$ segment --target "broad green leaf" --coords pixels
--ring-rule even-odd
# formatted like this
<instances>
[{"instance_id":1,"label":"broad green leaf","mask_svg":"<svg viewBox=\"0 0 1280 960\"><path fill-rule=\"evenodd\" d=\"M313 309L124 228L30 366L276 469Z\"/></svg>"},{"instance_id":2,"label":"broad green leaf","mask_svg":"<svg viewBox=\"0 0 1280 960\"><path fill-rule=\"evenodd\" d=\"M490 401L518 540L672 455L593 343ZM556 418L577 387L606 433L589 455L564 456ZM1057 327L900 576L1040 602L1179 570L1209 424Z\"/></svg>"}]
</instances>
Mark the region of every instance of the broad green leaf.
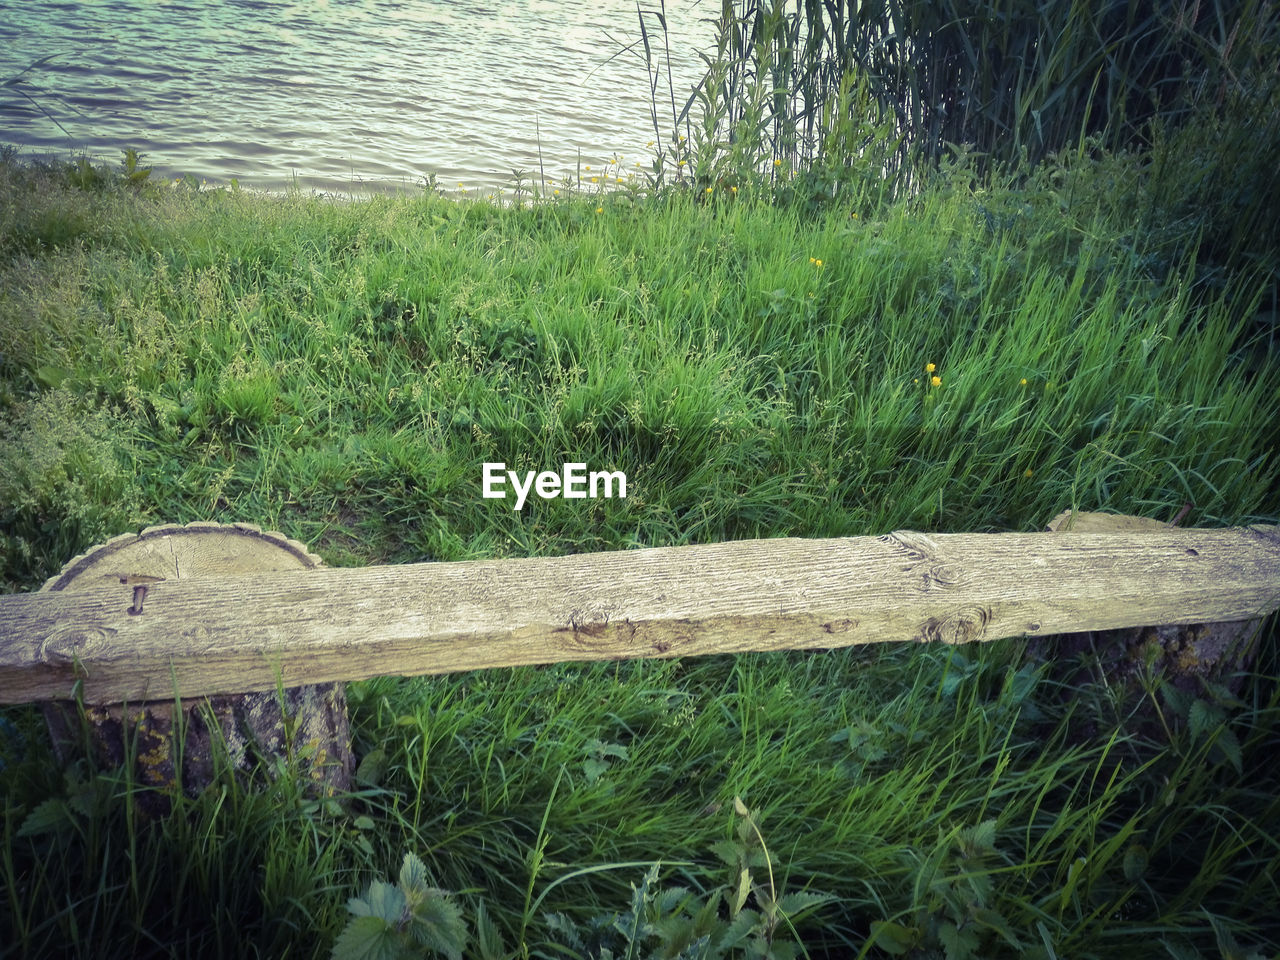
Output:
<instances>
[{"instance_id":1,"label":"broad green leaf","mask_svg":"<svg viewBox=\"0 0 1280 960\"><path fill-rule=\"evenodd\" d=\"M873 921L871 927L873 943L890 954L901 956L906 954L917 946L921 940L919 930L913 927L909 928L894 921Z\"/></svg>"},{"instance_id":2,"label":"broad green leaf","mask_svg":"<svg viewBox=\"0 0 1280 960\"><path fill-rule=\"evenodd\" d=\"M797 891L785 894L779 899L778 906L785 915L793 918L802 911L809 909L834 901L835 897L829 895L811 891Z\"/></svg>"},{"instance_id":3,"label":"broad green leaf","mask_svg":"<svg viewBox=\"0 0 1280 960\"><path fill-rule=\"evenodd\" d=\"M482 899L477 906L475 918L476 936L476 946L480 960L504 960L507 953L501 934L495 922L490 917L485 903Z\"/></svg>"},{"instance_id":4,"label":"broad green leaf","mask_svg":"<svg viewBox=\"0 0 1280 960\"><path fill-rule=\"evenodd\" d=\"M946 952L947 960L968 960L972 957L979 944L979 939L975 931L970 928L961 929L952 923L944 923L939 928L938 935Z\"/></svg>"},{"instance_id":5,"label":"broad green leaf","mask_svg":"<svg viewBox=\"0 0 1280 960\"><path fill-rule=\"evenodd\" d=\"M741 843L726 839L718 841L711 846L711 850L726 865L736 868L741 866L746 861L747 848Z\"/></svg>"},{"instance_id":6,"label":"broad green leaf","mask_svg":"<svg viewBox=\"0 0 1280 960\"><path fill-rule=\"evenodd\" d=\"M391 926L380 917L365 915L350 920L335 942L331 955L332 960L396 960L399 954L398 940Z\"/></svg>"},{"instance_id":7,"label":"broad green leaf","mask_svg":"<svg viewBox=\"0 0 1280 960\"><path fill-rule=\"evenodd\" d=\"M70 371L60 367L52 366L40 366L35 372L37 380L44 386L50 389L56 389L70 375Z\"/></svg>"},{"instance_id":8,"label":"broad green leaf","mask_svg":"<svg viewBox=\"0 0 1280 960\"><path fill-rule=\"evenodd\" d=\"M1188 718L1189 728L1193 743L1200 743L1211 733L1223 724L1226 718L1224 713L1204 700L1196 699L1190 706Z\"/></svg>"},{"instance_id":9,"label":"broad green leaf","mask_svg":"<svg viewBox=\"0 0 1280 960\"><path fill-rule=\"evenodd\" d=\"M759 915L753 910L748 909L743 911L731 920L717 944L717 950L722 954L728 952L731 948L739 946L751 933L759 921Z\"/></svg>"},{"instance_id":10,"label":"broad green leaf","mask_svg":"<svg viewBox=\"0 0 1280 960\"><path fill-rule=\"evenodd\" d=\"M972 849L978 853L989 853L994 851L997 821L993 819L988 819L971 828L967 828L962 835Z\"/></svg>"},{"instance_id":11,"label":"broad green leaf","mask_svg":"<svg viewBox=\"0 0 1280 960\"><path fill-rule=\"evenodd\" d=\"M732 899L730 906L730 912L731 916L736 916L741 910L750 892L751 876L750 871L744 868L740 873L736 890Z\"/></svg>"},{"instance_id":12,"label":"broad green leaf","mask_svg":"<svg viewBox=\"0 0 1280 960\"><path fill-rule=\"evenodd\" d=\"M1132 883L1137 882L1146 874L1149 858L1146 848L1140 844L1131 844L1126 850L1123 861L1123 871L1127 880Z\"/></svg>"},{"instance_id":13,"label":"broad green leaf","mask_svg":"<svg viewBox=\"0 0 1280 960\"><path fill-rule=\"evenodd\" d=\"M72 817L66 802L58 798L51 798L39 804L24 819L17 832L17 837L30 837L58 831L72 824Z\"/></svg>"},{"instance_id":14,"label":"broad green leaf","mask_svg":"<svg viewBox=\"0 0 1280 960\"><path fill-rule=\"evenodd\" d=\"M378 786L387 769L387 759L385 751L380 748L371 751L362 758L355 773L355 778L358 783L367 786Z\"/></svg>"},{"instance_id":15,"label":"broad green leaf","mask_svg":"<svg viewBox=\"0 0 1280 960\"><path fill-rule=\"evenodd\" d=\"M353 898L348 901L348 910L356 916L371 916L380 918L393 926L398 926L404 915L406 904L404 893L396 886L379 881L373 881L363 898Z\"/></svg>"},{"instance_id":16,"label":"broad green leaf","mask_svg":"<svg viewBox=\"0 0 1280 960\"><path fill-rule=\"evenodd\" d=\"M399 883L401 888L406 894L416 888L425 888L427 884L426 872L424 864L416 854L409 852L404 855L399 876Z\"/></svg>"},{"instance_id":17,"label":"broad green leaf","mask_svg":"<svg viewBox=\"0 0 1280 960\"><path fill-rule=\"evenodd\" d=\"M415 904L409 929L414 940L421 945L444 954L452 960L460 960L468 938L467 929L458 906L443 890L430 889L422 900Z\"/></svg>"},{"instance_id":18,"label":"broad green leaf","mask_svg":"<svg viewBox=\"0 0 1280 960\"><path fill-rule=\"evenodd\" d=\"M1241 746L1235 733L1227 727L1221 727L1214 743L1213 755L1219 755L1231 765L1237 775L1242 774L1243 761Z\"/></svg>"}]
</instances>

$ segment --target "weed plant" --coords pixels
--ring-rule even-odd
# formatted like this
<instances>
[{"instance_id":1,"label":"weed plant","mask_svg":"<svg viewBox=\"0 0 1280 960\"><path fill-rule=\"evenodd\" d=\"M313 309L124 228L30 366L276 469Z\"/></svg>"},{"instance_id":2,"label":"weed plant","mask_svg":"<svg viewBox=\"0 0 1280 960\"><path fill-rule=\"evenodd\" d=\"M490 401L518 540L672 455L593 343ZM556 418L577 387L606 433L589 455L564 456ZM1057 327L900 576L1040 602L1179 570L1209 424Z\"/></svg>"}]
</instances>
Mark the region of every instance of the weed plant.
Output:
<instances>
[{"instance_id":1,"label":"weed plant","mask_svg":"<svg viewBox=\"0 0 1280 960\"><path fill-rule=\"evenodd\" d=\"M123 172L0 163L0 568L6 590L30 589L91 543L155 522L246 521L285 531L337 565L526 556L761 537L1038 529L1066 506L1173 518L1189 500L1196 526L1276 522L1280 399L1266 258L1206 268L1175 218L1156 231L1131 215L1158 182L1131 156L1079 150L1005 183L956 158L902 200L856 188L840 204L779 201L775 182L750 175L669 189L601 191L508 206L425 194L347 203L149 182L134 156ZM0 939L21 955L246 956L394 954L424 929L442 956L974 956L1265 955L1279 951L1275 652L1268 647L1245 694L1205 724L1150 685L1171 715L1172 742L1155 744L1113 727L1083 742L1070 731L1085 694L1060 692L1007 641L976 649L898 648L514 669L421 680L380 679L351 686L358 789L340 803L309 800L289 776L246 790L229 777L155 824L135 818L129 773L57 768L32 710L7 710L0 732L5 823ZM520 471L579 461L628 474L626 500L492 502L480 499L481 463L500 460Z\"/></svg>"}]
</instances>

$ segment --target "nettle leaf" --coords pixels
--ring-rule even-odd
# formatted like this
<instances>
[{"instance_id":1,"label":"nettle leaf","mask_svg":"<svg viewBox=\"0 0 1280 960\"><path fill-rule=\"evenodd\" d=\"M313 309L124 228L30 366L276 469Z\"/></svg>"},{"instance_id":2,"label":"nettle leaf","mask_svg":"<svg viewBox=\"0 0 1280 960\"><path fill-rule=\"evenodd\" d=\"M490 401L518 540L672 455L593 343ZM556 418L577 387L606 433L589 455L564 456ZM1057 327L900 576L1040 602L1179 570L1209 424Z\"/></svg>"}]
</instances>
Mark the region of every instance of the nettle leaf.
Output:
<instances>
[{"instance_id":1,"label":"nettle leaf","mask_svg":"<svg viewBox=\"0 0 1280 960\"><path fill-rule=\"evenodd\" d=\"M920 941L920 932L916 927L909 928L901 924L891 921L873 921L871 927L873 943L890 954L901 956L906 954L917 946Z\"/></svg>"},{"instance_id":2,"label":"nettle leaf","mask_svg":"<svg viewBox=\"0 0 1280 960\"><path fill-rule=\"evenodd\" d=\"M689 890L683 887L667 887L662 889L652 898L659 916L675 915L691 897Z\"/></svg>"},{"instance_id":3,"label":"nettle leaf","mask_svg":"<svg viewBox=\"0 0 1280 960\"><path fill-rule=\"evenodd\" d=\"M1242 750L1236 734L1228 728L1224 727L1219 730L1218 735L1214 743L1212 754L1216 759L1225 759L1233 768L1237 775L1242 775Z\"/></svg>"},{"instance_id":4,"label":"nettle leaf","mask_svg":"<svg viewBox=\"0 0 1280 960\"><path fill-rule=\"evenodd\" d=\"M740 867L745 861L747 854L745 846L740 843L730 840L720 840L710 846L712 851L722 862L731 867Z\"/></svg>"},{"instance_id":5,"label":"nettle leaf","mask_svg":"<svg viewBox=\"0 0 1280 960\"><path fill-rule=\"evenodd\" d=\"M967 857L974 857L994 851L996 832L996 819L988 819L973 827L962 830L960 837L960 845L962 854Z\"/></svg>"},{"instance_id":6,"label":"nettle leaf","mask_svg":"<svg viewBox=\"0 0 1280 960\"><path fill-rule=\"evenodd\" d=\"M973 956L979 944L979 939L976 933L971 928L961 929L951 923L944 923L939 927L938 934L946 952L947 960L966 960Z\"/></svg>"},{"instance_id":7,"label":"nettle leaf","mask_svg":"<svg viewBox=\"0 0 1280 960\"><path fill-rule=\"evenodd\" d=\"M507 951L499 929L494 921L490 917L485 903L482 899L477 906L475 919L476 931L476 945L481 960L499 960L507 955Z\"/></svg>"},{"instance_id":8,"label":"nettle leaf","mask_svg":"<svg viewBox=\"0 0 1280 960\"><path fill-rule=\"evenodd\" d=\"M1193 743L1199 743L1209 734L1225 723L1226 718L1223 711L1203 700L1197 699L1191 705L1189 710L1188 723Z\"/></svg>"},{"instance_id":9,"label":"nettle leaf","mask_svg":"<svg viewBox=\"0 0 1280 960\"><path fill-rule=\"evenodd\" d=\"M785 941L771 941L762 936L750 944L748 950L748 956L754 956L759 957L763 960L794 960L798 955L798 949L796 944Z\"/></svg>"},{"instance_id":10,"label":"nettle leaf","mask_svg":"<svg viewBox=\"0 0 1280 960\"><path fill-rule=\"evenodd\" d=\"M415 888L423 888L427 886L426 872L424 864L416 854L411 852L404 855L399 877L399 885L406 894Z\"/></svg>"},{"instance_id":11,"label":"nettle leaf","mask_svg":"<svg viewBox=\"0 0 1280 960\"><path fill-rule=\"evenodd\" d=\"M558 913L544 914L544 921L548 931L560 938L563 944L581 954L585 954L587 950L585 943L582 939L576 923L564 914Z\"/></svg>"},{"instance_id":12,"label":"nettle leaf","mask_svg":"<svg viewBox=\"0 0 1280 960\"><path fill-rule=\"evenodd\" d=\"M583 768L588 783L593 784L597 782L604 773L608 771L609 767L608 763L597 759L592 758L584 761Z\"/></svg>"},{"instance_id":13,"label":"nettle leaf","mask_svg":"<svg viewBox=\"0 0 1280 960\"><path fill-rule=\"evenodd\" d=\"M600 745L600 755L607 757L614 757L624 761L628 759L628 753L626 747L618 744L610 743L601 743L597 741Z\"/></svg>"},{"instance_id":14,"label":"nettle leaf","mask_svg":"<svg viewBox=\"0 0 1280 960\"><path fill-rule=\"evenodd\" d=\"M717 945L718 952L723 953L734 947L739 946L755 929L760 919L758 914L753 910L744 910L733 918L724 931Z\"/></svg>"},{"instance_id":15,"label":"nettle leaf","mask_svg":"<svg viewBox=\"0 0 1280 960\"><path fill-rule=\"evenodd\" d=\"M803 911L817 907L836 900L834 896L811 891L798 891L783 895L778 902L778 907L786 917L794 918Z\"/></svg>"},{"instance_id":16,"label":"nettle leaf","mask_svg":"<svg viewBox=\"0 0 1280 960\"><path fill-rule=\"evenodd\" d=\"M874 763L885 758L889 755L889 751L885 748L879 745L868 742L859 745L857 749L858 756L866 763Z\"/></svg>"},{"instance_id":17,"label":"nettle leaf","mask_svg":"<svg viewBox=\"0 0 1280 960\"><path fill-rule=\"evenodd\" d=\"M348 903L348 911L358 917L368 916L377 917L393 926L398 926L404 917L406 902L404 893L396 886L379 881L373 881L363 898L352 898Z\"/></svg>"},{"instance_id":18,"label":"nettle leaf","mask_svg":"<svg viewBox=\"0 0 1280 960\"><path fill-rule=\"evenodd\" d=\"M32 837L65 829L73 824L72 814L66 802L59 798L51 798L42 802L27 815L17 832L17 837Z\"/></svg>"},{"instance_id":19,"label":"nettle leaf","mask_svg":"<svg viewBox=\"0 0 1280 960\"><path fill-rule=\"evenodd\" d=\"M1023 945L1013 932L1007 920L996 910L984 907L974 907L971 912L973 922L996 933L1017 950L1023 950Z\"/></svg>"},{"instance_id":20,"label":"nettle leaf","mask_svg":"<svg viewBox=\"0 0 1280 960\"><path fill-rule=\"evenodd\" d=\"M351 920L335 942L331 955L334 960L398 960L398 939L393 928L378 916L364 915Z\"/></svg>"},{"instance_id":21,"label":"nettle leaf","mask_svg":"<svg viewBox=\"0 0 1280 960\"><path fill-rule=\"evenodd\" d=\"M1192 702L1191 696L1166 681L1161 684L1160 690L1162 698L1172 714L1181 719L1186 719L1190 710Z\"/></svg>"},{"instance_id":22,"label":"nettle leaf","mask_svg":"<svg viewBox=\"0 0 1280 960\"><path fill-rule=\"evenodd\" d=\"M418 944L441 953L453 960L460 960L468 938L467 929L459 907L443 890L429 889L421 900L414 905L409 929L414 939Z\"/></svg>"},{"instance_id":23,"label":"nettle leaf","mask_svg":"<svg viewBox=\"0 0 1280 960\"><path fill-rule=\"evenodd\" d=\"M953 695L966 678L964 674L958 673L948 673L943 679L940 686L942 695L949 697Z\"/></svg>"},{"instance_id":24,"label":"nettle leaf","mask_svg":"<svg viewBox=\"0 0 1280 960\"><path fill-rule=\"evenodd\" d=\"M371 751L362 758L357 768L354 776L357 783L367 786L379 786L389 763L384 749L379 748Z\"/></svg>"},{"instance_id":25,"label":"nettle leaf","mask_svg":"<svg viewBox=\"0 0 1280 960\"><path fill-rule=\"evenodd\" d=\"M704 935L690 943L671 959L674 960L704 960L712 955L710 951L710 935Z\"/></svg>"}]
</instances>

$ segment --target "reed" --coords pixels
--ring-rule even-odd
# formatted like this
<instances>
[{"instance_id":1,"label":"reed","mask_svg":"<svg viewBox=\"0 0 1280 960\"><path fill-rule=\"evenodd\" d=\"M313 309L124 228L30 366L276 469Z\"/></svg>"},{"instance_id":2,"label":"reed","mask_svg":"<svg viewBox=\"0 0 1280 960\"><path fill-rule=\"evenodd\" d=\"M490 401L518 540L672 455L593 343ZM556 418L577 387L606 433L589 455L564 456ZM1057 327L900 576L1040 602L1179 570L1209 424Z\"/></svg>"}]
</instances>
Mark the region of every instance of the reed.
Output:
<instances>
[{"instance_id":1,"label":"reed","mask_svg":"<svg viewBox=\"0 0 1280 960\"><path fill-rule=\"evenodd\" d=\"M1029 0L826 0L723 0L717 19L717 44L702 81L689 97L663 90L663 105L670 103L670 126L654 111L655 129L675 159L711 179L749 170L771 173L820 172L823 187L841 182L834 172L852 169L857 182L867 167L901 193L918 187L921 173L962 147L976 157L980 170L1015 168L1088 143L1109 151L1150 147L1154 137L1229 105L1237 128L1274 124L1280 42L1280 11L1265 0L1230 0L1170 6L1140 0L1040 3ZM651 68L652 90L658 96L660 74ZM657 48L645 31L646 53Z\"/></svg>"}]
</instances>

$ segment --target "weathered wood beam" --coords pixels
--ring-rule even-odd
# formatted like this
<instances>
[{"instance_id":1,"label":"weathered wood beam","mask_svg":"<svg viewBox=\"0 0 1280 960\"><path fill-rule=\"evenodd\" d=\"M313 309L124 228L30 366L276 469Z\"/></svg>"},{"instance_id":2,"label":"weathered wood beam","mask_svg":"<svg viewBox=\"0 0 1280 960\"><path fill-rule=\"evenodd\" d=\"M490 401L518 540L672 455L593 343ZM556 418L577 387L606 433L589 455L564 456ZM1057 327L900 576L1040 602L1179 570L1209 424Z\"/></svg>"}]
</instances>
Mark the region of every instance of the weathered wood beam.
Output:
<instances>
[{"instance_id":1,"label":"weathered wood beam","mask_svg":"<svg viewBox=\"0 0 1280 960\"><path fill-rule=\"evenodd\" d=\"M547 558L310 570L246 577L148 582L136 614L137 586L106 577L101 589L0 596L0 703L69 698L79 678L86 703L109 703L244 692L384 675L421 675L524 664L843 646L884 641L968 641L1149 625L1244 620L1280 607L1280 527L1256 526L1226 530L1170 529L1129 534L922 534L906 531L875 537L818 540L776 539Z\"/></svg>"}]
</instances>

